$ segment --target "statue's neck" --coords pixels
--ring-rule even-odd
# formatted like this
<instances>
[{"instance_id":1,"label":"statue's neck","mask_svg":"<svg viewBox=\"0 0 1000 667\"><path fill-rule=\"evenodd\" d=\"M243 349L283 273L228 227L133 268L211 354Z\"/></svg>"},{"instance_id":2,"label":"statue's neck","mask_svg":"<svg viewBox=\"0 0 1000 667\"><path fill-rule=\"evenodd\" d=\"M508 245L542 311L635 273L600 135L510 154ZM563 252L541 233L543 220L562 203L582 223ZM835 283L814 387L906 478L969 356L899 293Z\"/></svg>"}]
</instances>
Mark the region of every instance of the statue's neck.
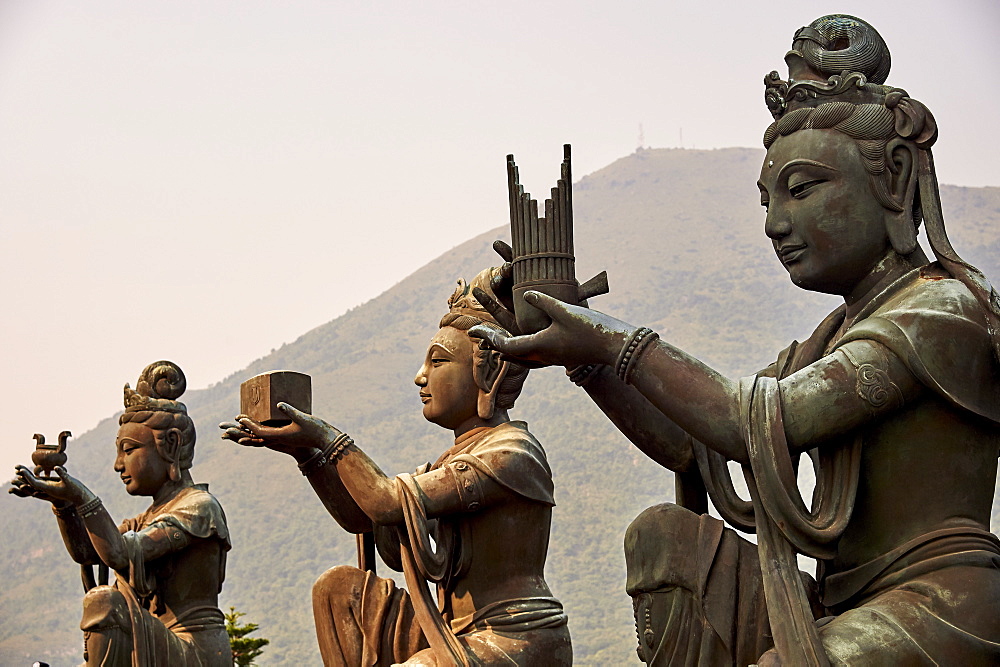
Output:
<instances>
[{"instance_id":1,"label":"statue's neck","mask_svg":"<svg viewBox=\"0 0 1000 667\"><path fill-rule=\"evenodd\" d=\"M904 258L891 250L872 270L869 274L859 282L849 294L845 295L846 314L845 321L850 322L877 296L883 292L886 288L897 280L917 267L908 258Z\"/></svg>"},{"instance_id":2,"label":"statue's neck","mask_svg":"<svg viewBox=\"0 0 1000 667\"><path fill-rule=\"evenodd\" d=\"M477 415L464 422L454 430L456 442L463 438L466 434L475 429L486 427L494 427L506 422L510 421L506 411L507 410L497 409L490 418L486 419Z\"/></svg>"},{"instance_id":3,"label":"statue's neck","mask_svg":"<svg viewBox=\"0 0 1000 667\"><path fill-rule=\"evenodd\" d=\"M175 497L180 491L194 485L193 481L188 470L182 470L181 477L178 481L169 480L164 484L160 488L153 496L152 507L159 506L165 504Z\"/></svg>"}]
</instances>

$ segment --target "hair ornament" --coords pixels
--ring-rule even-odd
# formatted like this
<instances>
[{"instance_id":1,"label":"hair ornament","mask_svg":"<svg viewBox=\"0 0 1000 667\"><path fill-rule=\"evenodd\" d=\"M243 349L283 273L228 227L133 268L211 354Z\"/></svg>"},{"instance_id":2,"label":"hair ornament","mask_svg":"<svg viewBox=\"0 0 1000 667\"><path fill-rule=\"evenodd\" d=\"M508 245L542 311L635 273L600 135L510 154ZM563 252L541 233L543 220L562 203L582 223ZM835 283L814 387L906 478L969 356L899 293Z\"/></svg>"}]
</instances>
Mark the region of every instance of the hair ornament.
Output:
<instances>
[{"instance_id":1,"label":"hair ornament","mask_svg":"<svg viewBox=\"0 0 1000 667\"><path fill-rule=\"evenodd\" d=\"M139 376L135 390L133 390L127 382L124 387L124 403L126 412L155 411L186 413L186 406L177 400L186 389L186 379L180 367L173 362L162 360L148 365Z\"/></svg>"}]
</instances>

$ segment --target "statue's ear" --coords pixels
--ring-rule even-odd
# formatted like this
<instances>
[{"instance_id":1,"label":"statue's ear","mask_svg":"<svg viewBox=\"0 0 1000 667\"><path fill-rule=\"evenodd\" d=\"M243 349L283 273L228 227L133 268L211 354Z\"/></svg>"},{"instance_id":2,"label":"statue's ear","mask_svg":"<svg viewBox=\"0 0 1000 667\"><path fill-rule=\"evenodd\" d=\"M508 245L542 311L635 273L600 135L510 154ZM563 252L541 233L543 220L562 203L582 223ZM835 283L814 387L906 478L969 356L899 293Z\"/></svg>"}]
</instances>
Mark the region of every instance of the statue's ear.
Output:
<instances>
[{"instance_id":1,"label":"statue's ear","mask_svg":"<svg viewBox=\"0 0 1000 667\"><path fill-rule=\"evenodd\" d=\"M181 480L181 472L180 461L183 438L180 430L176 428L169 428L163 435L159 448L160 455L169 463L169 471L170 479L175 482Z\"/></svg>"},{"instance_id":2,"label":"statue's ear","mask_svg":"<svg viewBox=\"0 0 1000 667\"><path fill-rule=\"evenodd\" d=\"M916 205L917 187L917 162L916 147L909 142L897 138L889 142L886 148L888 189L890 197L897 205L897 210L886 210L887 233L891 244L896 253L904 257L911 255L917 248L917 228L914 220L913 211Z\"/></svg>"},{"instance_id":3,"label":"statue's ear","mask_svg":"<svg viewBox=\"0 0 1000 667\"><path fill-rule=\"evenodd\" d=\"M500 360L500 354L494 350L484 347L484 341L479 341L475 354L474 373L476 383L480 390L477 405L478 416L483 419L491 419L494 413L499 388L509 369L509 362Z\"/></svg>"}]
</instances>

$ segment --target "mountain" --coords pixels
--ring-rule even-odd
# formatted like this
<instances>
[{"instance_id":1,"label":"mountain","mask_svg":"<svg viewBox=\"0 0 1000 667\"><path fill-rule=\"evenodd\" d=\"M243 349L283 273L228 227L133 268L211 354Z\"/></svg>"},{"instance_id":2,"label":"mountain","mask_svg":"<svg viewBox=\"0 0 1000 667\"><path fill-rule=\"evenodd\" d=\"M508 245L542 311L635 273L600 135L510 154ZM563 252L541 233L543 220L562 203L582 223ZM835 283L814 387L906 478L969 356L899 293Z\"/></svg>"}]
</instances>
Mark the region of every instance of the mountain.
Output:
<instances>
[{"instance_id":1,"label":"mountain","mask_svg":"<svg viewBox=\"0 0 1000 667\"><path fill-rule=\"evenodd\" d=\"M438 257L382 295L313 330L210 387L184 396L200 434L193 475L197 482L208 482L228 513L234 543L221 603L244 611L270 641L261 664L318 664L310 607L310 585L326 567L355 561L354 542L327 515L290 458L268 451L246 449L218 440L216 424L237 414L239 382L268 369L293 369L313 375L314 412L348 432L389 474L410 471L450 446L450 434L424 421L412 379L458 277L468 278L497 260L489 246L494 238L508 236L504 228L475 237ZM755 185L763 152L755 149L689 150L641 150L581 179L575 186L578 275L585 279L602 269L609 271L612 293L592 300L592 306L634 323L646 325L729 376L747 375L767 365L792 338L803 339L837 302L832 298L792 287L763 234L764 216ZM558 368L533 371L511 416L526 420L547 450L555 477L557 503L547 570L549 584L568 609L577 665L636 664L631 602L624 592L623 534L630 520L648 505L673 499L672 475L637 452ZM55 666L79 663L81 646L79 623L81 591L76 566L68 559L47 506L1 494L0 499L0 561L9 574L0 588L0 664L24 664L30 659L45 659ZM1000 282L1000 188L945 187L942 194L952 239L963 256ZM71 443L69 468L101 495L116 520L141 512L148 502L126 496L112 468L116 415Z\"/></svg>"}]
</instances>

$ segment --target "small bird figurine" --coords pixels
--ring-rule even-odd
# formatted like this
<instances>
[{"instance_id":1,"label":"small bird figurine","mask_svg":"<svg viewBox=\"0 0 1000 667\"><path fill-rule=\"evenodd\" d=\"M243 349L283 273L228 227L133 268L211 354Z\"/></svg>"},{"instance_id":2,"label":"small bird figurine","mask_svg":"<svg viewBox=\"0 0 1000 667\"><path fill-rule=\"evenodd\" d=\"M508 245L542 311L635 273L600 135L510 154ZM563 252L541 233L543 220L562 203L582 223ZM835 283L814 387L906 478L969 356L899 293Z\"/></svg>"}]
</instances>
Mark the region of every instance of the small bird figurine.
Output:
<instances>
[{"instance_id":1,"label":"small bird figurine","mask_svg":"<svg viewBox=\"0 0 1000 667\"><path fill-rule=\"evenodd\" d=\"M34 474L44 479L52 479L52 472L55 467L65 465L67 458L65 451L67 444L67 439L72 435L70 431L63 431L58 435L58 445L45 444L45 436L41 434L33 434L36 441L36 447L31 457L32 461L35 465Z\"/></svg>"}]
</instances>

